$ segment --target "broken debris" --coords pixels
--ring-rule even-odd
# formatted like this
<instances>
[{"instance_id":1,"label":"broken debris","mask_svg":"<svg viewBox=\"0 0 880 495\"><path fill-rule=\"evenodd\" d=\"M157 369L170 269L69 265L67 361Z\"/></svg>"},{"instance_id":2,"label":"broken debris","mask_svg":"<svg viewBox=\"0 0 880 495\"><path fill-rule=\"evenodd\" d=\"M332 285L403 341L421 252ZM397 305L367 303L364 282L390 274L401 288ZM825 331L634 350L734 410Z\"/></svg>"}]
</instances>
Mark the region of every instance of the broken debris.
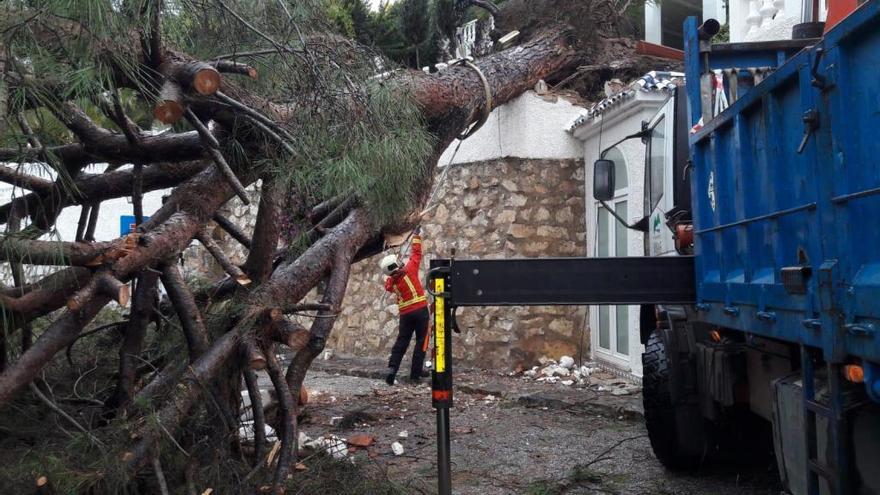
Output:
<instances>
[{"instance_id":1,"label":"broken debris","mask_svg":"<svg viewBox=\"0 0 880 495\"><path fill-rule=\"evenodd\" d=\"M403 454L404 452L404 448L402 444L398 442L394 442L391 446L393 452L395 456L399 456Z\"/></svg>"},{"instance_id":2,"label":"broken debris","mask_svg":"<svg viewBox=\"0 0 880 495\"><path fill-rule=\"evenodd\" d=\"M351 446L364 448L369 447L375 443L375 439L372 435L360 433L361 434L355 434L349 437L346 441Z\"/></svg>"}]
</instances>

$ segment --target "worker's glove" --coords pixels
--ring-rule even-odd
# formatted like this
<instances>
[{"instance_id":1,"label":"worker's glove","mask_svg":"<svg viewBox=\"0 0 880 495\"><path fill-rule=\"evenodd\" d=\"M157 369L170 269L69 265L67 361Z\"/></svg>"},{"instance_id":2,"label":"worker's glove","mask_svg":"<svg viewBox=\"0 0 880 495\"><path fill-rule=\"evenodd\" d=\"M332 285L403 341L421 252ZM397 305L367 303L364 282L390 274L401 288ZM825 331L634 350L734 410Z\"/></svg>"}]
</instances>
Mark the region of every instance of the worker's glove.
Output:
<instances>
[{"instance_id":1,"label":"worker's glove","mask_svg":"<svg viewBox=\"0 0 880 495\"><path fill-rule=\"evenodd\" d=\"M413 230L413 235L420 235L421 231L421 225L417 225Z\"/></svg>"}]
</instances>

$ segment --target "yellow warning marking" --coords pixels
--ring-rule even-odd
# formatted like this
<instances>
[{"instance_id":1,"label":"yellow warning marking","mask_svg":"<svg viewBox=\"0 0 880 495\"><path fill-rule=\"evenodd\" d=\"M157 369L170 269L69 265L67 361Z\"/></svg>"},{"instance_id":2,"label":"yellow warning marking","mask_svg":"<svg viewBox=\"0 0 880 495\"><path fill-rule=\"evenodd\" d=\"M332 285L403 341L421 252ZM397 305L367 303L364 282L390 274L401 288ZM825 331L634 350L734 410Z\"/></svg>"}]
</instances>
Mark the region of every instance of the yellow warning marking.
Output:
<instances>
[{"instance_id":1,"label":"yellow warning marking","mask_svg":"<svg viewBox=\"0 0 880 495\"><path fill-rule=\"evenodd\" d=\"M435 329L435 348L436 354L435 358L436 364L436 372L441 373L446 371L445 352L446 343L445 340L445 302L443 297L438 296L434 298L435 309L434 313ZM435 293L440 294L444 292L445 288L445 281L441 277L435 280Z\"/></svg>"}]
</instances>

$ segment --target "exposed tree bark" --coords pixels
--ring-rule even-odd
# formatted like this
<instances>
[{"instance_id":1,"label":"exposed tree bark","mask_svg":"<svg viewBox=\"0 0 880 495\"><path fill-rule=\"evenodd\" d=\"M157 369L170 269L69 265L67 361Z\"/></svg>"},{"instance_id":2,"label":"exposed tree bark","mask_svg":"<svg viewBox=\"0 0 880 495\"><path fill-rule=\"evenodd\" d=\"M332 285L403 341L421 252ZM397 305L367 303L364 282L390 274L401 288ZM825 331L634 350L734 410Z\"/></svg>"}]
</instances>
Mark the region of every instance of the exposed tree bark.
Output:
<instances>
[{"instance_id":1,"label":"exposed tree bark","mask_svg":"<svg viewBox=\"0 0 880 495\"><path fill-rule=\"evenodd\" d=\"M248 367L244 367L242 372L248 393L252 413L254 433L254 453L255 463L258 464L263 462L266 444L266 439L265 428L266 424L264 408L256 374L253 370Z\"/></svg>"},{"instance_id":2,"label":"exposed tree bark","mask_svg":"<svg viewBox=\"0 0 880 495\"><path fill-rule=\"evenodd\" d=\"M146 163L175 162L185 162L203 158L204 152L201 141L195 131L180 133L161 134L154 136L144 136L136 147L131 145L125 136L101 130L99 135L93 136L89 146L80 143L46 147L46 152L58 158L67 169L80 169L88 164L109 162L116 163L128 163L139 161ZM42 162L39 150L30 148L25 150L13 149L0 149L0 161L5 162Z\"/></svg>"},{"instance_id":3,"label":"exposed tree bark","mask_svg":"<svg viewBox=\"0 0 880 495\"><path fill-rule=\"evenodd\" d=\"M59 352L71 344L82 330L84 324L89 321L109 302L110 298L102 294L97 294L84 304L79 313L67 312L49 326L30 348L0 375L0 404L5 404L16 393L24 387L40 374L45 364Z\"/></svg>"},{"instance_id":4,"label":"exposed tree bark","mask_svg":"<svg viewBox=\"0 0 880 495\"><path fill-rule=\"evenodd\" d=\"M32 218L41 216L50 208L58 209L71 205L93 203L130 195L134 173L130 170L119 170L100 174L83 174L74 183L75 195L65 192L69 189L57 185L47 194L30 193L20 197L0 207L0 223L6 222L13 207L21 205ZM206 168L207 162L194 161L181 163L154 163L144 168L142 178L142 193L175 186L191 178Z\"/></svg>"},{"instance_id":5,"label":"exposed tree bark","mask_svg":"<svg viewBox=\"0 0 880 495\"><path fill-rule=\"evenodd\" d=\"M207 350L209 344L208 333L203 321L202 314L197 305L176 264L170 262L162 268L162 275L161 279L181 323L188 348L190 361L197 359Z\"/></svg>"},{"instance_id":6,"label":"exposed tree bark","mask_svg":"<svg viewBox=\"0 0 880 495\"><path fill-rule=\"evenodd\" d=\"M80 267L73 267L48 276L36 283L28 285L14 291L10 290L0 294L0 307L24 321L28 321L36 317L44 315L63 306L69 298L77 291L90 279L92 274L88 269ZM17 293L23 294L17 297Z\"/></svg>"},{"instance_id":7,"label":"exposed tree bark","mask_svg":"<svg viewBox=\"0 0 880 495\"><path fill-rule=\"evenodd\" d=\"M97 274L91 278L84 288L79 291L70 298L67 303L67 307L71 312L76 313L80 312L86 305L89 301L97 295L102 295L114 300L121 306L127 306L131 296L130 287L125 284L108 272L104 271Z\"/></svg>"},{"instance_id":8,"label":"exposed tree bark","mask_svg":"<svg viewBox=\"0 0 880 495\"><path fill-rule=\"evenodd\" d=\"M266 353L268 358L268 374L277 393L279 408L281 412L280 430L281 450L278 458L278 462L273 481L273 494L283 495L285 491L284 484L295 457L297 430L295 410L296 410L296 403L293 395L285 380L280 364L275 356L274 349L269 348Z\"/></svg>"},{"instance_id":9,"label":"exposed tree bark","mask_svg":"<svg viewBox=\"0 0 880 495\"><path fill-rule=\"evenodd\" d=\"M249 236L230 220L221 214L217 213L213 218L216 223L234 239L247 249L251 249L251 240Z\"/></svg>"},{"instance_id":10,"label":"exposed tree bark","mask_svg":"<svg viewBox=\"0 0 880 495\"><path fill-rule=\"evenodd\" d=\"M104 261L103 255L121 256L121 252L114 254L110 253L124 248L121 242L71 243L59 241L48 241L34 240L10 235L0 239L0 261L7 261L32 265L83 266L97 266Z\"/></svg>"},{"instance_id":11,"label":"exposed tree bark","mask_svg":"<svg viewBox=\"0 0 880 495\"><path fill-rule=\"evenodd\" d=\"M4 165L0 165L0 181L10 184L14 186L21 187L39 193L46 193L55 186L51 181L37 177L31 176Z\"/></svg>"},{"instance_id":12,"label":"exposed tree bark","mask_svg":"<svg viewBox=\"0 0 880 495\"><path fill-rule=\"evenodd\" d=\"M140 363L137 358L141 351L147 327L156 308L158 273L152 270L146 270L137 279L137 284L130 317L128 323L124 328L123 341L119 351L119 371L116 388L114 392L105 404L105 410L112 413L125 410L135 394L136 372L137 368Z\"/></svg>"},{"instance_id":13,"label":"exposed tree bark","mask_svg":"<svg viewBox=\"0 0 880 495\"><path fill-rule=\"evenodd\" d=\"M214 258L227 274L240 284L244 286L251 284L251 279L243 272L241 268L233 263L227 258L222 249L211 237L209 233L203 230L195 236L203 246Z\"/></svg>"},{"instance_id":14,"label":"exposed tree bark","mask_svg":"<svg viewBox=\"0 0 880 495\"><path fill-rule=\"evenodd\" d=\"M280 190L273 185L272 181L266 178L262 185L259 207L248 257L244 265L244 270L255 283L261 283L268 278L271 272L280 235Z\"/></svg>"}]
</instances>

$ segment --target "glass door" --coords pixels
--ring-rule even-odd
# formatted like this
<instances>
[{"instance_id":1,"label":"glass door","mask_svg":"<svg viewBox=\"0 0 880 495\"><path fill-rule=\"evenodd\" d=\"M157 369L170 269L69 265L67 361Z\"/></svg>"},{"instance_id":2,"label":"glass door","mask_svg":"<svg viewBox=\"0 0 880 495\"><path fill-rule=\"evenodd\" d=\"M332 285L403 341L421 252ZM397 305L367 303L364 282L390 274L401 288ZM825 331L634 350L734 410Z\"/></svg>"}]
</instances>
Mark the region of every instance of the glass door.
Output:
<instances>
[{"instance_id":1,"label":"glass door","mask_svg":"<svg viewBox=\"0 0 880 495\"><path fill-rule=\"evenodd\" d=\"M593 328L597 329L598 337L596 343L600 351L623 358L629 357L629 306L595 306L593 311L597 316L593 322ZM596 207L596 257L620 257L628 255L628 229L614 218L606 208L597 202ZM607 203L621 218L628 219L629 215L627 198L628 192L627 172L625 160L622 154L616 147L606 153L605 158L615 161L615 198Z\"/></svg>"}]
</instances>

